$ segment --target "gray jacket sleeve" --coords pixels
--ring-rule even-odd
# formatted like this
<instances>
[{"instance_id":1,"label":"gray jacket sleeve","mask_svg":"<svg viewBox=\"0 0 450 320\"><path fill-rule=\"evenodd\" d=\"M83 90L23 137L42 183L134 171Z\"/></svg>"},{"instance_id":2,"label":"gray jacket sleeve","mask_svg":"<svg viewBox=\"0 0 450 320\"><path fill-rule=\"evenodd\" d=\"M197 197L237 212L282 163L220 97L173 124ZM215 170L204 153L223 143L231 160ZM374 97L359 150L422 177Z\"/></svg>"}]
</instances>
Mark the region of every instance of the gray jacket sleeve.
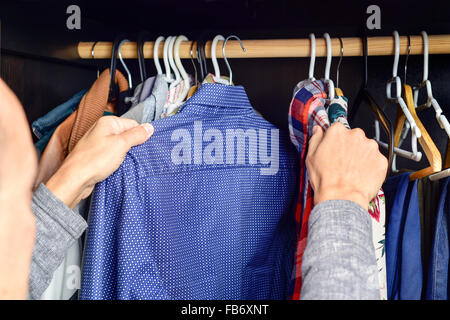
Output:
<instances>
[{"instance_id":1,"label":"gray jacket sleeve","mask_svg":"<svg viewBox=\"0 0 450 320\"><path fill-rule=\"evenodd\" d=\"M329 200L316 205L310 214L307 244L302 263L302 275L303 279L301 295L301 299L332 299L337 300L350 299L354 300L365 299L375 300L380 298L378 275L375 253L373 244L370 217L366 210L354 202L343 200Z\"/></svg>"},{"instance_id":2,"label":"gray jacket sleeve","mask_svg":"<svg viewBox=\"0 0 450 320\"><path fill-rule=\"evenodd\" d=\"M36 236L31 265L29 287L29 299L39 299L50 283L54 273L63 260L66 252L82 234L87 227L86 221L79 215L75 213L61 201L53 195L49 189L42 183L34 193L32 201L32 210L36 219Z\"/></svg>"}]
</instances>

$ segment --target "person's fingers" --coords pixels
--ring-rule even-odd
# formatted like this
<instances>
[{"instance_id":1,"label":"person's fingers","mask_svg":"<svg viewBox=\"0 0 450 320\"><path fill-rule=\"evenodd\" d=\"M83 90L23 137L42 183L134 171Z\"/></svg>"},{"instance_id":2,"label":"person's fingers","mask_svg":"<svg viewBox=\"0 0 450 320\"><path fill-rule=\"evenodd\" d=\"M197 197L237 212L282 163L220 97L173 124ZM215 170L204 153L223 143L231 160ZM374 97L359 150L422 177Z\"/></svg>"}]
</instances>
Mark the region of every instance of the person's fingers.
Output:
<instances>
[{"instance_id":1,"label":"person's fingers","mask_svg":"<svg viewBox=\"0 0 450 320\"><path fill-rule=\"evenodd\" d=\"M141 125L139 125L121 133L120 135L124 140L128 149L132 147L143 143L149 139L153 134L154 130L154 128L151 124L147 123Z\"/></svg>"},{"instance_id":2,"label":"person's fingers","mask_svg":"<svg viewBox=\"0 0 450 320\"><path fill-rule=\"evenodd\" d=\"M122 118L117 118L120 124L120 132L117 133L121 133L129 130L138 126L139 126L139 123L136 121L132 119Z\"/></svg>"},{"instance_id":3,"label":"person's fingers","mask_svg":"<svg viewBox=\"0 0 450 320\"><path fill-rule=\"evenodd\" d=\"M323 138L324 133L322 128L318 125L316 125L313 129L313 134L311 138L310 139L308 150L308 154L313 154L317 148L317 147Z\"/></svg>"}]
</instances>

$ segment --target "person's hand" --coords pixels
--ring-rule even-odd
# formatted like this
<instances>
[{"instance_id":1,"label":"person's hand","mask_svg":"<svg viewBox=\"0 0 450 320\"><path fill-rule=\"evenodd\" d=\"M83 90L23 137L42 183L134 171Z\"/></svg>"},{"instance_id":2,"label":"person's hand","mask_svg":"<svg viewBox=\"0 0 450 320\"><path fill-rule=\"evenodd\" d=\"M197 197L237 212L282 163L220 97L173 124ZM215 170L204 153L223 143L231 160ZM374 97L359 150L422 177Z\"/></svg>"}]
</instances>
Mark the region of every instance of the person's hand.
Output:
<instances>
[{"instance_id":1,"label":"person's hand","mask_svg":"<svg viewBox=\"0 0 450 320\"><path fill-rule=\"evenodd\" d=\"M154 130L153 126L147 123L140 126L136 121L130 119L120 118L113 116L104 116L95 123L77 144L74 149L68 156L60 168L49 180L46 185L52 193L71 208L74 208L80 200L89 196L94 188L95 184L105 179L119 168L131 147L144 143L153 134Z\"/></svg>"},{"instance_id":2,"label":"person's hand","mask_svg":"<svg viewBox=\"0 0 450 320\"><path fill-rule=\"evenodd\" d=\"M37 168L37 157L23 107L17 98L4 82L0 78L0 299L25 299L28 289L29 273L36 228L34 216L31 211L32 187Z\"/></svg>"},{"instance_id":3,"label":"person's hand","mask_svg":"<svg viewBox=\"0 0 450 320\"><path fill-rule=\"evenodd\" d=\"M379 151L376 140L366 138L364 131L358 128L350 130L340 123L334 123L325 133L318 125L314 129L314 133L310 140L308 154L306 160L306 165L311 184L314 191L314 204L329 200L349 200L357 203L367 210L371 199L376 195L386 176L388 164L387 160Z\"/></svg>"}]
</instances>

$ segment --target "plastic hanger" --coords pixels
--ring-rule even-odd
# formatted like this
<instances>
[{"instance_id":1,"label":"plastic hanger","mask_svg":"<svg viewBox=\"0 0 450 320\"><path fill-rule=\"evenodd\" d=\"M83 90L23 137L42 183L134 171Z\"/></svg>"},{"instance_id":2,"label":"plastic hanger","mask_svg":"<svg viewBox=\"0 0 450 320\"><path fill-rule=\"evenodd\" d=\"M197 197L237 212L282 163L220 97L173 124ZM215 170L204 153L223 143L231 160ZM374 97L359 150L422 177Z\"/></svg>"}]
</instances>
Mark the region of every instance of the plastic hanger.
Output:
<instances>
[{"instance_id":1,"label":"plastic hanger","mask_svg":"<svg viewBox=\"0 0 450 320\"><path fill-rule=\"evenodd\" d=\"M188 74L187 73L182 64L180 56L180 46L182 41L189 41L189 40L186 36L182 35L181 35L176 38L174 45L173 53L176 66L178 69L184 83L183 89L182 92L178 98L176 102L176 103L180 103L185 100L189 91L191 81Z\"/></svg>"},{"instance_id":2,"label":"plastic hanger","mask_svg":"<svg viewBox=\"0 0 450 320\"><path fill-rule=\"evenodd\" d=\"M311 48L310 61L308 77L309 80L313 81L315 80L314 75L314 70L316 54L316 47L315 36L312 32L309 36L310 38Z\"/></svg>"},{"instance_id":3,"label":"plastic hanger","mask_svg":"<svg viewBox=\"0 0 450 320\"><path fill-rule=\"evenodd\" d=\"M213 77L215 82L218 83L224 84L228 84L228 80L221 78L220 70L216 56L216 50L217 44L219 40L224 41L225 39L222 35L219 35L215 36L212 42L211 49L211 58L214 69L215 74Z\"/></svg>"},{"instance_id":4,"label":"plastic hanger","mask_svg":"<svg viewBox=\"0 0 450 320\"><path fill-rule=\"evenodd\" d=\"M360 105L364 102L375 117L378 122L382 124L382 127L388 138L387 151L388 149L388 168L390 168L392 163L394 148L394 139L393 134L394 130L392 124L381 107L377 104L375 100L370 93L368 89L368 54L367 37L363 35L363 40L362 44L363 48L363 82L351 108L349 114L349 123L352 124L356 113ZM375 136L379 136L379 126L375 126L376 131ZM341 40L341 55L343 55L343 46ZM386 178L389 176L390 171L388 170ZM338 80L340 78L337 76Z\"/></svg>"},{"instance_id":5,"label":"plastic hanger","mask_svg":"<svg viewBox=\"0 0 450 320\"><path fill-rule=\"evenodd\" d=\"M146 71L144 54L143 51L143 47L145 43L145 39L149 36L149 32L143 31L139 33L137 42L138 56L138 62L139 66L140 76L141 83L142 83L147 79L147 75Z\"/></svg>"},{"instance_id":6,"label":"plastic hanger","mask_svg":"<svg viewBox=\"0 0 450 320\"><path fill-rule=\"evenodd\" d=\"M155 41L154 47L153 50L153 58L156 70L158 75L162 75L163 74L161 66L159 62L159 46L161 42L165 40L166 39L162 36L159 36Z\"/></svg>"},{"instance_id":7,"label":"plastic hanger","mask_svg":"<svg viewBox=\"0 0 450 320\"><path fill-rule=\"evenodd\" d=\"M391 103L395 103L400 107L411 127L412 131L411 140L412 152L395 147L394 148L394 153L401 156L419 162L421 159L422 153L417 151L417 139L421 137L421 131L417 126L404 100L401 95L402 90L401 81L397 74L398 69L399 53L400 49L398 32L395 30L393 34L394 38L394 46L395 52L392 77L386 84L386 104ZM379 131L379 121L375 120L375 139L379 144L385 148L388 148L388 145L380 140ZM392 84L394 84L396 89L395 96L392 96Z\"/></svg>"},{"instance_id":8,"label":"plastic hanger","mask_svg":"<svg viewBox=\"0 0 450 320\"><path fill-rule=\"evenodd\" d=\"M133 88L132 83L132 78L131 74L122 57L121 50L121 48L124 42L128 42L131 41L127 39L123 39L119 44L118 49L119 60L121 61L122 65L126 72L128 77L129 87L131 89Z\"/></svg>"},{"instance_id":9,"label":"plastic hanger","mask_svg":"<svg viewBox=\"0 0 450 320\"><path fill-rule=\"evenodd\" d=\"M328 95L327 99L328 101L334 98L335 96L335 89L333 81L330 78L330 73L332 58L332 50L331 41L330 37L328 33L324 33L324 37L326 41L326 49L327 55L324 80L323 78L322 81L327 84L328 90Z\"/></svg>"},{"instance_id":10,"label":"plastic hanger","mask_svg":"<svg viewBox=\"0 0 450 320\"><path fill-rule=\"evenodd\" d=\"M166 77L165 79L167 83L171 83L176 80L174 78L173 80L169 61L169 54L168 52L170 43L171 43L172 36L168 36L164 43L163 56L164 66L165 64Z\"/></svg>"},{"instance_id":11,"label":"plastic hanger","mask_svg":"<svg viewBox=\"0 0 450 320\"><path fill-rule=\"evenodd\" d=\"M450 125L445 115L442 114L442 110L439 105L435 98L433 97L431 83L428 79L428 39L426 31L422 31L421 34L423 38L424 44L424 73L422 82L418 85L414 87L414 100L417 106L418 95L420 90L425 87L427 92L427 102L417 107L419 112L420 111L431 106L435 109L436 119L442 129L444 129L449 137L450 139Z\"/></svg>"},{"instance_id":12,"label":"plastic hanger","mask_svg":"<svg viewBox=\"0 0 450 320\"><path fill-rule=\"evenodd\" d=\"M416 111L416 107L411 86L406 84L407 72L407 66L410 50L410 38L408 35L408 53L405 60L405 77L404 75L405 82L402 87L402 96L406 103L406 104L422 134L419 140L419 142L423 149L430 166L414 173L410 175L410 180L415 180L436 172L439 172L442 168L442 159L439 151L418 117ZM397 122L398 126L396 128L395 138L398 139L402 129L405 122L405 117L399 109ZM394 156L392 168L396 172L396 157ZM398 143L399 147L404 140L400 140Z\"/></svg>"},{"instance_id":13,"label":"plastic hanger","mask_svg":"<svg viewBox=\"0 0 450 320\"><path fill-rule=\"evenodd\" d=\"M224 40L222 48L223 56L224 59L229 72L229 80L228 84L231 85L233 85L232 79L233 73L232 75L232 70L229 63L227 59L225 50L227 42L230 38L234 38L239 41L239 43L243 52L246 52L246 50L242 43L241 39L235 35L230 35Z\"/></svg>"},{"instance_id":14,"label":"plastic hanger","mask_svg":"<svg viewBox=\"0 0 450 320\"><path fill-rule=\"evenodd\" d=\"M175 77L175 81L171 83L171 87L173 87L180 83L181 82L181 78L180 73L175 63L174 58L174 54L173 50L176 37L172 37L170 40L168 50L168 56L171 69L174 71Z\"/></svg>"}]
</instances>

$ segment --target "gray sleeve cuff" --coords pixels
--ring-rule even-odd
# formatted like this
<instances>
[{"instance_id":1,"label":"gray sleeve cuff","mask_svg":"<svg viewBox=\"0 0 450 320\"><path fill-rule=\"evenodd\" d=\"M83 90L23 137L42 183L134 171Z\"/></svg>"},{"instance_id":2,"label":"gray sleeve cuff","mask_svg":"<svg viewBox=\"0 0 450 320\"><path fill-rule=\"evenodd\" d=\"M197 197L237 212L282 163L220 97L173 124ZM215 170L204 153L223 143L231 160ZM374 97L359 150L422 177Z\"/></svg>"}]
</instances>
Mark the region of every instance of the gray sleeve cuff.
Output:
<instances>
[{"instance_id":1,"label":"gray sleeve cuff","mask_svg":"<svg viewBox=\"0 0 450 320\"><path fill-rule=\"evenodd\" d=\"M307 244L302 263L302 275L303 279L301 299L334 299L338 300L347 299L380 299L378 275L374 246L372 240L372 227L369 213L359 205L351 201L343 200L330 200L319 203L312 211L309 220Z\"/></svg>"},{"instance_id":2,"label":"gray sleeve cuff","mask_svg":"<svg viewBox=\"0 0 450 320\"><path fill-rule=\"evenodd\" d=\"M36 238L33 253L30 274L30 280L29 297L32 299L39 299L50 283L54 272L59 266L63 260L66 252L82 234L87 227L86 221L79 215L75 213L54 195L44 184L40 184L33 196L32 203L32 211L36 219Z\"/></svg>"}]
</instances>

